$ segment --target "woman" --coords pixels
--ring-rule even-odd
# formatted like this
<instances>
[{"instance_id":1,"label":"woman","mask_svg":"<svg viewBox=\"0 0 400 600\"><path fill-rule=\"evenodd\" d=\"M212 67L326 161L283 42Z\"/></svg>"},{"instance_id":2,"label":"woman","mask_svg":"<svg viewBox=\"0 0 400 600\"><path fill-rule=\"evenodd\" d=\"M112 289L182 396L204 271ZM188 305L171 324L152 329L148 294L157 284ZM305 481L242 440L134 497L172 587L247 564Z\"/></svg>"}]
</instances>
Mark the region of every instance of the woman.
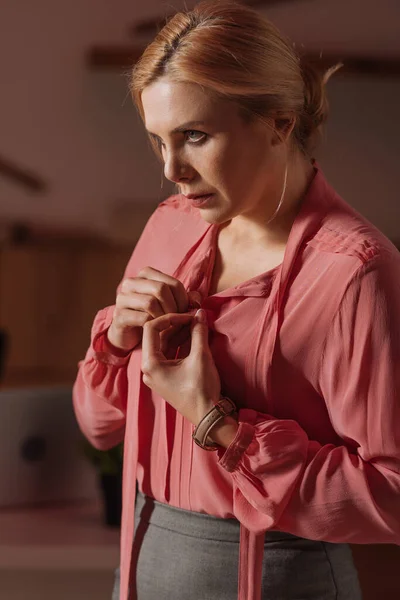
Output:
<instances>
[{"instance_id":1,"label":"woman","mask_svg":"<svg viewBox=\"0 0 400 600\"><path fill-rule=\"evenodd\" d=\"M292 47L269 22L250 9L230 3L207 2L172 18L146 50L133 72L132 92L148 133L163 162L165 176L177 184L179 193L161 204L150 219L128 265L114 305L99 312L94 321L91 346L80 367L74 391L75 412L83 432L96 447L105 449L125 440L121 556L121 586L114 597L144 600L191 598L213 600L359 599L361 595L348 543L399 543L400 537L400 333L400 258L392 243L335 194L312 157L313 140L326 116L325 79L303 65Z\"/></svg>"}]
</instances>

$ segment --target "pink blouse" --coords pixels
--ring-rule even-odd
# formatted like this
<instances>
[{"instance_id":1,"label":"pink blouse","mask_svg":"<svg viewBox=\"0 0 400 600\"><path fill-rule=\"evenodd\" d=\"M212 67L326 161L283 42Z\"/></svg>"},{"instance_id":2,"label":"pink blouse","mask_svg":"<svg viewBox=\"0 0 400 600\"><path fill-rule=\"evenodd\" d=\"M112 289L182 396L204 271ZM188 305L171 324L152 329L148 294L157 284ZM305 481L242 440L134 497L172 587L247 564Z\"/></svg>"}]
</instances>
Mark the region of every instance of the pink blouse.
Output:
<instances>
[{"instance_id":1,"label":"pink blouse","mask_svg":"<svg viewBox=\"0 0 400 600\"><path fill-rule=\"evenodd\" d=\"M142 267L151 266L180 280L188 291L199 291L208 318L211 350L221 378L222 391L239 406L239 430L229 448L207 453L192 442L193 425L141 382L141 347L122 358L111 352L104 340L113 315L113 306L100 310L94 321L91 346L80 366L74 389L74 407L80 427L94 446L104 450L124 440L123 512L121 534L121 600L127 600L131 569L136 479L142 492L163 503L224 518L235 517L241 523L238 600L260 600L264 531L274 529L315 540L355 543L400 543L400 253L381 233L336 195L316 165L316 172L291 231L282 265L230 289L210 296L208 292L215 257L218 227L202 220L198 210L190 207L183 196L174 196L161 203L149 221L126 268L125 277L134 277Z\"/></svg>"}]
</instances>

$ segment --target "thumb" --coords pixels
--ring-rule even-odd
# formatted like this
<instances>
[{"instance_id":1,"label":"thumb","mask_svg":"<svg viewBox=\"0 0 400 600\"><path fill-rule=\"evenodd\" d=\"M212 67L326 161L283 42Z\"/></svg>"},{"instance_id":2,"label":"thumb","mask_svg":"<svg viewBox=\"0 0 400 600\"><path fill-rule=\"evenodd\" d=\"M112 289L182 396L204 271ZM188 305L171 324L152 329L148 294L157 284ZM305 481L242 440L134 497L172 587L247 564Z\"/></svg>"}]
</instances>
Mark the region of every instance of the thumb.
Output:
<instances>
[{"instance_id":1,"label":"thumb","mask_svg":"<svg viewBox=\"0 0 400 600\"><path fill-rule=\"evenodd\" d=\"M209 332L206 313L203 309L199 309L195 314L195 318L192 325L191 338L191 355L195 354L199 354L205 350L209 350L208 337L208 332Z\"/></svg>"}]
</instances>

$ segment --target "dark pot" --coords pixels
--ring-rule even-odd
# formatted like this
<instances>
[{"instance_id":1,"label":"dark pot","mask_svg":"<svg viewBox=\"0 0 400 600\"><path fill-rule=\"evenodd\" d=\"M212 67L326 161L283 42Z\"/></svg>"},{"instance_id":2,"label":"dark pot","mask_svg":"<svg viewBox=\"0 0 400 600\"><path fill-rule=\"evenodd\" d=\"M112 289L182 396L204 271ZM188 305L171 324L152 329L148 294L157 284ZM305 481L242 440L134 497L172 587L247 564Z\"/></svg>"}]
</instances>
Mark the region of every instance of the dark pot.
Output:
<instances>
[{"instance_id":1,"label":"dark pot","mask_svg":"<svg viewBox=\"0 0 400 600\"><path fill-rule=\"evenodd\" d=\"M104 515L105 525L113 527L119 527L121 523L122 499L122 476L119 474L102 474L99 478L103 497Z\"/></svg>"}]
</instances>

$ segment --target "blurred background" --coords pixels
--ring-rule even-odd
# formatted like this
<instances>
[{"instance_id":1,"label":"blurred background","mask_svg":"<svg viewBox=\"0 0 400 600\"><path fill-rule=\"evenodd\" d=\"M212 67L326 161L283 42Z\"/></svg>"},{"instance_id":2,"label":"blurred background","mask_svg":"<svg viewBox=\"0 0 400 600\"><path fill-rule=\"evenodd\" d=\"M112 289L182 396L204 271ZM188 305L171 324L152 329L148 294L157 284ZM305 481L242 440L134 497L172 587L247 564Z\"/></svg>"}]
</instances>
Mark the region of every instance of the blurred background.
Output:
<instances>
[{"instance_id":1,"label":"blurred background","mask_svg":"<svg viewBox=\"0 0 400 600\"><path fill-rule=\"evenodd\" d=\"M161 189L162 170L151 149L128 93L129 69L169 13L196 2L149 0L81 0L72 3L65 0L0 0L0 415L2 426L0 463L0 600L110 599L114 569L118 563L118 516L106 511L104 498L109 479L114 482L109 496L119 506L120 454L99 456L83 445L71 409L71 389L79 362L87 350L91 324L97 310L115 301L115 289L148 216L173 188L165 181ZM399 162L400 152L400 2L396 0L246 0L270 18L305 53L325 68L341 60L345 66L327 84L332 114L316 156L330 182L344 198L400 246ZM399 548L392 546L353 547L366 600L400 598Z\"/></svg>"}]
</instances>

